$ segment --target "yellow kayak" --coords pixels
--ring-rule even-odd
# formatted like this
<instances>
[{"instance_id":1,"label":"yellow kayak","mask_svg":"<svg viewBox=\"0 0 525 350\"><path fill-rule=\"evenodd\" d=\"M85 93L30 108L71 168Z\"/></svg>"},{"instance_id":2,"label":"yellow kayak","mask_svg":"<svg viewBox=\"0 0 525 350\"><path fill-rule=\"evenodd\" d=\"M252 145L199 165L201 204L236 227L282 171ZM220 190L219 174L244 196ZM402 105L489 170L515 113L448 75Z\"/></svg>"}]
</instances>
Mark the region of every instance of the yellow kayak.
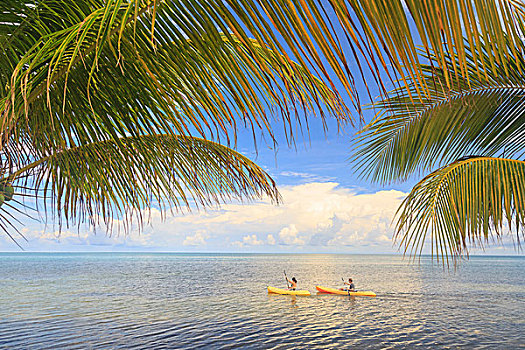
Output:
<instances>
[{"instance_id":1,"label":"yellow kayak","mask_svg":"<svg viewBox=\"0 0 525 350\"><path fill-rule=\"evenodd\" d=\"M294 290L282 289L268 286L268 293L280 294L287 295L308 296L312 295L309 291L305 290Z\"/></svg>"},{"instance_id":2,"label":"yellow kayak","mask_svg":"<svg viewBox=\"0 0 525 350\"><path fill-rule=\"evenodd\" d=\"M319 292L323 293L334 294L343 295L360 296L376 297L375 293L371 291L364 291L350 292L343 290L333 288L318 286L316 286L316 288Z\"/></svg>"}]
</instances>

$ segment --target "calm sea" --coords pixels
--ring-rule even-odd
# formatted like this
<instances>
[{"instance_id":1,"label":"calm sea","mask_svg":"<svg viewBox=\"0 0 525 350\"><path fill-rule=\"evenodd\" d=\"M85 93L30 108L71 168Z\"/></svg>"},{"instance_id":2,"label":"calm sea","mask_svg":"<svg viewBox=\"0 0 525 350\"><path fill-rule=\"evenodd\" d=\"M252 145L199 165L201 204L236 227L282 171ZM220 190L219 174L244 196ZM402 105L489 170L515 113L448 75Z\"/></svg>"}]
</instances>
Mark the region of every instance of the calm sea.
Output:
<instances>
[{"instance_id":1,"label":"calm sea","mask_svg":"<svg viewBox=\"0 0 525 350\"><path fill-rule=\"evenodd\" d=\"M0 254L0 348L17 349L93 349L202 348L217 349L241 348L254 349L345 348L349 349L462 348L512 349L525 348L525 257L473 257L456 271L443 269L425 258L418 264L411 264L397 256L365 255L155 254L122 253L37 254ZM340 286L341 277L353 277L357 289L375 291L379 297L373 298L315 294L315 285ZM267 294L266 285L285 287L283 270L299 279L299 286L312 292L312 297L296 297Z\"/></svg>"}]
</instances>

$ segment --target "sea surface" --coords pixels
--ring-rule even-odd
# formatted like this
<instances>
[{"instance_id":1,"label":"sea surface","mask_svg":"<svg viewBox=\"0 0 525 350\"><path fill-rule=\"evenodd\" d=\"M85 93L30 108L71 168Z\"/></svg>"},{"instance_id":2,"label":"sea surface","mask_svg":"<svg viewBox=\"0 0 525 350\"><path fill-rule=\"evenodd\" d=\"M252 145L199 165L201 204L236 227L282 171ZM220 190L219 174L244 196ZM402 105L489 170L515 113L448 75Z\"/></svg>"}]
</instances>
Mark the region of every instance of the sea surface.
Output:
<instances>
[{"instance_id":1,"label":"sea surface","mask_svg":"<svg viewBox=\"0 0 525 350\"><path fill-rule=\"evenodd\" d=\"M417 348L512 349L525 348L525 257L472 257L456 269L446 269L425 257L418 263L410 263L398 256L378 255L194 254L89 253L0 253L0 348L11 349L247 349L403 349ZM340 287L342 278L352 277L357 289L377 292L376 298L315 294L315 285ZM312 291L311 298L267 294L267 285L285 287L284 270L290 278L294 275L299 281L299 288Z\"/></svg>"}]
</instances>

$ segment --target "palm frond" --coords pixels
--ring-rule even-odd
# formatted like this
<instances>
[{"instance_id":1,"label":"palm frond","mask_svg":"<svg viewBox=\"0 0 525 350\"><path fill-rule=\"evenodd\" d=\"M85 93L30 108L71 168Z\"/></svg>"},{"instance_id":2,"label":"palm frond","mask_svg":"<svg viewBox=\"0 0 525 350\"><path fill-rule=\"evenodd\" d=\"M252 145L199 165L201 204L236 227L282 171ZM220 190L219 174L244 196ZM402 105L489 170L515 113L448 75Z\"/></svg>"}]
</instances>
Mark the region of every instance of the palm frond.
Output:
<instances>
[{"instance_id":1,"label":"palm frond","mask_svg":"<svg viewBox=\"0 0 525 350\"><path fill-rule=\"evenodd\" d=\"M356 160L356 167L364 177L383 183L400 180L405 180L412 174L430 170L466 155L473 154L489 156L505 155L519 158L524 155L523 146L520 141L525 135L525 125L523 121L525 110L525 74L521 74L516 70L509 76L503 75L504 65L495 66L498 71L487 70L492 78L489 82L478 79L471 52L467 49L465 55L469 60L469 84L465 79L451 80L453 89L447 89L445 82L445 72L432 65L422 65L421 70L425 73L424 78L429 88L429 97L421 100L411 100L410 93L403 88L399 88L391 92L388 98L371 105L379 110L378 116L358 134L354 144L354 156ZM448 58L448 74L453 75L452 59ZM488 51L484 51L483 61L488 65ZM415 82L409 82L410 89L415 93Z\"/></svg>"},{"instance_id":2,"label":"palm frond","mask_svg":"<svg viewBox=\"0 0 525 350\"><path fill-rule=\"evenodd\" d=\"M51 201L53 214L67 223L87 221L95 224L99 217L108 226L113 217L124 218L127 225L131 223L130 217L141 219L142 209L158 205L161 209L185 207L194 200L200 207L232 198L258 198L264 194L277 201L278 194L271 178L247 158L226 147L208 140L236 139L238 123L273 136L272 117L279 114L291 143L298 129L302 128L309 114L334 115L343 121L349 120L349 114L309 36L301 27L284 25L288 42L302 42L299 56L291 57L268 25L267 10L261 4L214 1L86 0L68 3L58 0L44 0L9 8L16 24L3 28L0 45L3 49L2 82L7 89L0 94L1 161L4 180L17 182L22 188L30 187L45 195L38 200L46 205ZM286 12L285 17L299 19L298 14ZM343 85L348 89L353 89L347 80ZM282 16L279 8L272 16Z\"/></svg>"},{"instance_id":3,"label":"palm frond","mask_svg":"<svg viewBox=\"0 0 525 350\"><path fill-rule=\"evenodd\" d=\"M428 98L430 86L425 79L425 72L420 69L421 63L435 55L435 67L444 70L443 83L447 90L453 89L455 81L464 79L469 86L471 60L464 53L467 46L472 51L477 79L488 83L492 78L488 72L499 65L503 66L502 75L507 76L512 75L515 68L521 75L523 68L523 39L525 19L525 5L522 1L508 0L432 0L428 1L410 0L354 0L349 2L375 53L383 64L383 68L388 71L387 62L391 63L395 72L401 76L401 85L405 87L411 98ZM339 17L345 17L351 20L352 14L344 5L340 5ZM424 55L419 55L416 49L420 42L424 48ZM487 52L488 60L487 64L477 58ZM413 86L409 87L408 80L413 81ZM451 63L447 57L452 57Z\"/></svg>"},{"instance_id":4,"label":"palm frond","mask_svg":"<svg viewBox=\"0 0 525 350\"><path fill-rule=\"evenodd\" d=\"M0 86L4 89L7 85L14 68L18 62L18 59L23 55L26 50L30 49L35 42L31 40L33 36L25 24L31 21L36 17L35 4L33 1L16 0L5 0L0 3L0 49L2 53L0 56ZM11 45L15 40L17 45ZM2 95L5 93L2 90Z\"/></svg>"},{"instance_id":5,"label":"palm frond","mask_svg":"<svg viewBox=\"0 0 525 350\"><path fill-rule=\"evenodd\" d=\"M51 71L50 78L63 76L77 63L91 54L95 57L88 61L91 73L95 72L100 54L104 52L109 42L120 63L125 60L120 49L129 28L137 46L153 52L157 44L188 39L197 44L206 57L216 57L215 64L228 59L215 45L221 35L236 37L251 52L255 51L248 38L255 38L264 48L283 55L279 60L282 65L295 59L302 67L308 67L334 91L336 85L331 78L336 76L352 100L355 107L360 111L360 98L349 62L353 60L367 89L372 79L384 93L392 77L399 76L401 85L408 89L408 80L414 82L415 90L406 90L422 99L430 92L419 64L436 55L435 66L444 70L444 85L451 90L454 80L465 79L469 85L469 58L463 54L466 46L471 47L477 78L488 82L491 78L487 71L498 65L503 65L502 75L511 75L514 68L521 73L523 69L522 61L525 6L520 0L433 0L424 2L413 0L355 0L339 1L303 0L213 1L202 2L195 0L185 2L142 0L119 1L85 0L66 6L59 0L38 1L40 17L31 28L35 30L29 35L34 45L29 51L26 43L20 51L14 43L8 49L25 55L17 57L22 60L15 73L27 68L36 76L38 64L46 63ZM24 96L36 98L46 87L45 83L32 94L28 91L36 86L24 81L28 74L15 74L19 79L12 80L12 91L25 91ZM484 50L488 52L488 64L477 60ZM421 42L425 53L421 56L415 48ZM445 69L448 64L447 57L453 57L451 70ZM115 42L111 42L114 35L119 39Z\"/></svg>"},{"instance_id":6,"label":"palm frond","mask_svg":"<svg viewBox=\"0 0 525 350\"><path fill-rule=\"evenodd\" d=\"M144 136L121 138L118 143L112 140L104 141L65 150L41 159L10 175L8 179L20 182L22 174L30 174L30 179L24 182L31 186L30 190L25 189L20 192L40 191L40 201L46 205L48 199L52 204L50 213L67 224L87 221L94 226L100 220L109 227L113 218L122 219L127 228L135 218L142 224L142 210L157 206L164 214L168 210L207 206L234 199L242 200L266 197L279 202L279 195L274 182L267 173L243 155L217 143L194 137L163 135Z\"/></svg>"},{"instance_id":7,"label":"palm frond","mask_svg":"<svg viewBox=\"0 0 525 350\"><path fill-rule=\"evenodd\" d=\"M144 77L141 62L127 64L124 74L112 61L99 67L98 72L90 88L87 80L88 73L80 66L68 76L67 97L59 87L52 89L47 101L43 97L32 104L29 117L18 119L16 131L11 140L11 148L5 147L5 152L15 149L13 145L25 140L35 145L32 149L38 151L40 156L46 156L66 146L71 147L97 141L113 139L130 134L138 136L150 133L177 133L184 134L197 133L204 137L217 138L228 133L239 121L230 108L235 94L229 93L227 83L217 72L219 68L210 67L211 62L205 60L198 54L187 58L184 65L173 61L173 56L158 45L156 54L163 57L149 63L148 77ZM258 65L246 55L245 48L225 41L223 50L229 50L230 62L247 71L249 64L257 75L253 80L253 91L267 92L267 99L270 103L286 105L296 103L311 111L322 109L331 111L344 117L347 109L337 95L318 79L312 78L299 65L292 63L280 67L276 54L253 45L259 58L265 60L265 66ZM271 121L265 117L253 119L247 116L244 120L254 129L268 129ZM179 69L188 71L190 64L199 70L194 73L207 76L206 80L191 76L181 79ZM287 96L286 89L268 78L268 74L279 74L291 95ZM293 135L293 115L286 115L287 134ZM300 122L303 117L295 115ZM122 49L130 47L122 44ZM191 83L183 81L191 78ZM163 69L159 61L164 63ZM142 58L142 63L148 59Z\"/></svg>"},{"instance_id":8,"label":"palm frond","mask_svg":"<svg viewBox=\"0 0 525 350\"><path fill-rule=\"evenodd\" d=\"M418 183L406 198L398 211L397 233L395 238L404 249L405 254L417 255L421 253L426 243L430 241L432 255L448 264L448 256L452 257L454 261L461 255L468 252L468 246L483 246L490 243L491 239L500 239L504 235L514 233L518 246L525 235L525 162L517 160L486 157L468 157L452 163L433 172Z\"/></svg>"},{"instance_id":9,"label":"palm frond","mask_svg":"<svg viewBox=\"0 0 525 350\"><path fill-rule=\"evenodd\" d=\"M42 36L19 60L9 83L9 96L2 108L2 122L4 141L17 127L23 117L51 115L51 119L67 118L67 109L108 116L104 126L110 134L116 126L112 119L123 114L134 119L134 125L146 125L154 113L159 121L154 132L163 133L190 134L194 129L202 136L235 130L237 114L254 128L264 130L272 135L268 110L280 113L290 136L294 121L300 123L299 115L291 116L289 111L301 109L322 115L325 110L346 120L348 110L342 106L342 100L333 89L319 90L319 80L304 65L294 64L284 52L272 50L268 45L250 40L223 6L214 2L204 4L195 0L185 4L175 1L154 2L137 0L129 2L115 1L100 2L99 7L95 8L97 1L93 1L65 23L61 30ZM136 93L115 106L107 107L108 98L102 94L111 89L120 93L130 91ZM85 15L77 23L73 20Z\"/></svg>"}]
</instances>

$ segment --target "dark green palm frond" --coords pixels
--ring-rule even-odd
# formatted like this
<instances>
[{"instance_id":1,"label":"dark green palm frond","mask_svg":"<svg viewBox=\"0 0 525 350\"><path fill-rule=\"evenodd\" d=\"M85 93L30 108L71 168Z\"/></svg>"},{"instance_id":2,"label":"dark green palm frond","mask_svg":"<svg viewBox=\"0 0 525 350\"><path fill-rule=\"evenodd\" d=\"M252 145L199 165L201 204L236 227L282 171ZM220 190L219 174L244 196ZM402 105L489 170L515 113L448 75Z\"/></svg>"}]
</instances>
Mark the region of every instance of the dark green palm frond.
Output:
<instances>
[{"instance_id":1,"label":"dark green palm frond","mask_svg":"<svg viewBox=\"0 0 525 350\"><path fill-rule=\"evenodd\" d=\"M470 72L470 84L462 79L453 82L454 90L446 89L444 72L429 65L422 65L431 98L411 102L410 93L403 88L399 88L390 93L389 97L371 106L380 110L376 119L362 130L354 142L356 166L363 176L382 183L398 180L404 180L413 173L427 171L469 154L481 154L487 156L495 156L503 153L507 156L520 158L524 155L522 145L519 140L525 138L525 125L523 121L525 110L525 74L521 74L516 70L508 77L497 72L488 71L493 78L489 83L478 79L474 64L469 65ZM452 73L451 58L448 73ZM411 88L415 94L415 84L410 84ZM465 54L472 61L474 56ZM497 67L501 71L505 68L501 65ZM488 65L487 52L484 60Z\"/></svg>"},{"instance_id":2,"label":"dark green palm frond","mask_svg":"<svg viewBox=\"0 0 525 350\"><path fill-rule=\"evenodd\" d=\"M378 55L384 69L388 71L387 63L391 63L396 73L401 75L401 85L405 87L411 98L428 98L431 87L425 77L426 73L421 69L421 63L432 55L436 57L435 66L444 70L442 85L449 91L454 88L454 83L463 79L469 85L471 74L471 66L473 62L476 79L489 84L492 78L488 71L502 65L502 75L511 76L516 69L521 75L525 68L523 64L523 37L525 26L525 5L522 1L510 0L432 0L428 1L412 0L350 0L349 3L353 11L347 11L346 1L342 4L338 1L331 1L339 16L351 22L355 13L371 47L371 51ZM416 48L420 41L423 46L425 55L419 55ZM473 61L464 54L467 48L471 50ZM488 61L479 60L479 56L483 56L487 52ZM408 80L413 81L413 86L409 86ZM452 61L447 60L452 56Z\"/></svg>"},{"instance_id":3,"label":"dark green palm frond","mask_svg":"<svg viewBox=\"0 0 525 350\"><path fill-rule=\"evenodd\" d=\"M514 233L518 244L525 238L525 162L517 160L485 157L466 157L433 172L418 183L409 194L398 211L399 216L396 239L404 247L404 252L413 255L421 254L424 246L430 239L432 254L448 263L448 255L455 260L464 253L468 253L468 246L477 245L482 247L493 239L499 239L504 235Z\"/></svg>"},{"instance_id":4,"label":"dark green palm frond","mask_svg":"<svg viewBox=\"0 0 525 350\"><path fill-rule=\"evenodd\" d=\"M34 21L37 16L35 9L36 5L34 1L16 0L6 0L0 2L0 53L0 82L2 97L5 93L4 90L8 84L13 70L21 56L35 44L34 38L35 34L26 24ZM17 45L12 45L15 41Z\"/></svg>"},{"instance_id":5,"label":"dark green palm frond","mask_svg":"<svg viewBox=\"0 0 525 350\"><path fill-rule=\"evenodd\" d=\"M214 139L236 127L237 115L241 115L245 122L255 129L259 128L272 134L268 110L280 111L288 134L292 136L294 120L300 123L302 118L290 111L300 109L322 115L323 111L347 120L348 112L340 97L306 69L283 55L251 40L244 40L221 32L211 24L184 23L177 19L189 10L177 2L164 2L156 9L154 39L151 38L152 17L141 9L110 2L114 7L102 7L87 15L83 21L42 39L20 61L12 79L11 94L4 104L3 125L18 132L27 126L53 136L53 140L39 140L39 144L53 149L123 136L127 133L138 135L148 132L186 134L197 132L202 136L212 134ZM116 18L106 19L108 10ZM135 9L142 16L134 20Z\"/></svg>"},{"instance_id":6,"label":"dark green palm frond","mask_svg":"<svg viewBox=\"0 0 525 350\"><path fill-rule=\"evenodd\" d=\"M27 183L34 191L42 191L43 203L50 197L53 204L51 208L59 220L65 219L67 223L78 223L86 221L94 225L100 220L110 228L113 217L124 219L126 226L136 217L141 223L143 210L156 206L163 212L167 210L177 210L192 206L208 206L233 199L241 200L268 197L274 201L279 201L279 195L274 182L267 173L243 155L217 143L194 137L163 135L121 138L118 143L111 140L68 149L39 160L12 174L8 177L23 182L23 175L31 175Z\"/></svg>"},{"instance_id":7,"label":"dark green palm frond","mask_svg":"<svg viewBox=\"0 0 525 350\"><path fill-rule=\"evenodd\" d=\"M420 68L421 57L416 50L416 44L422 42L426 55L436 54L435 66L444 69L444 85L449 89L453 89L453 81L464 79L469 85L469 59L463 53L468 45L472 51L476 74L479 80L491 81L488 72L500 64L503 68L502 74L508 76L515 70L522 72L522 37L524 25L525 4L514 0L433 0L424 2L397 0L357 0L339 1L303 0L213 1L136 0L122 1L83 0L66 5L61 0L45 0L37 3L39 18L29 25L34 46L28 53L27 43L20 50L15 39L8 48L13 52L24 53L24 59L15 71L27 69L38 76L35 70L38 64L47 64L52 70L51 78L65 75L70 68L90 54L95 57L85 62L95 71L101 54L115 34L120 39L111 44L113 52L124 62L120 44L126 30L131 29L133 39L143 34L137 41L138 47L154 51L157 44L188 39L199 46L199 51L216 63L228 61L227 56L217 49L220 35L232 35L244 44L250 53L256 49L249 43L253 37L266 50L271 50L281 55L278 59L282 65L295 59L302 67L310 67L333 91L335 87L331 77L335 75L351 97L355 108L360 109L359 97L349 62L354 61L365 84L368 88L370 74L382 91L386 91L384 80L391 81L393 76L401 76L401 85L408 87L409 80L415 83L414 91L420 98L428 98L428 85ZM40 95L47 85L37 86L23 80L29 75L17 74L19 78L12 82L11 91L26 91L22 96L33 97ZM484 50L488 52L488 63L477 60ZM447 57L453 57L451 70L447 70ZM246 101L241 107L251 112ZM346 41L339 40L342 32ZM38 77L30 77L36 83Z\"/></svg>"}]
</instances>

